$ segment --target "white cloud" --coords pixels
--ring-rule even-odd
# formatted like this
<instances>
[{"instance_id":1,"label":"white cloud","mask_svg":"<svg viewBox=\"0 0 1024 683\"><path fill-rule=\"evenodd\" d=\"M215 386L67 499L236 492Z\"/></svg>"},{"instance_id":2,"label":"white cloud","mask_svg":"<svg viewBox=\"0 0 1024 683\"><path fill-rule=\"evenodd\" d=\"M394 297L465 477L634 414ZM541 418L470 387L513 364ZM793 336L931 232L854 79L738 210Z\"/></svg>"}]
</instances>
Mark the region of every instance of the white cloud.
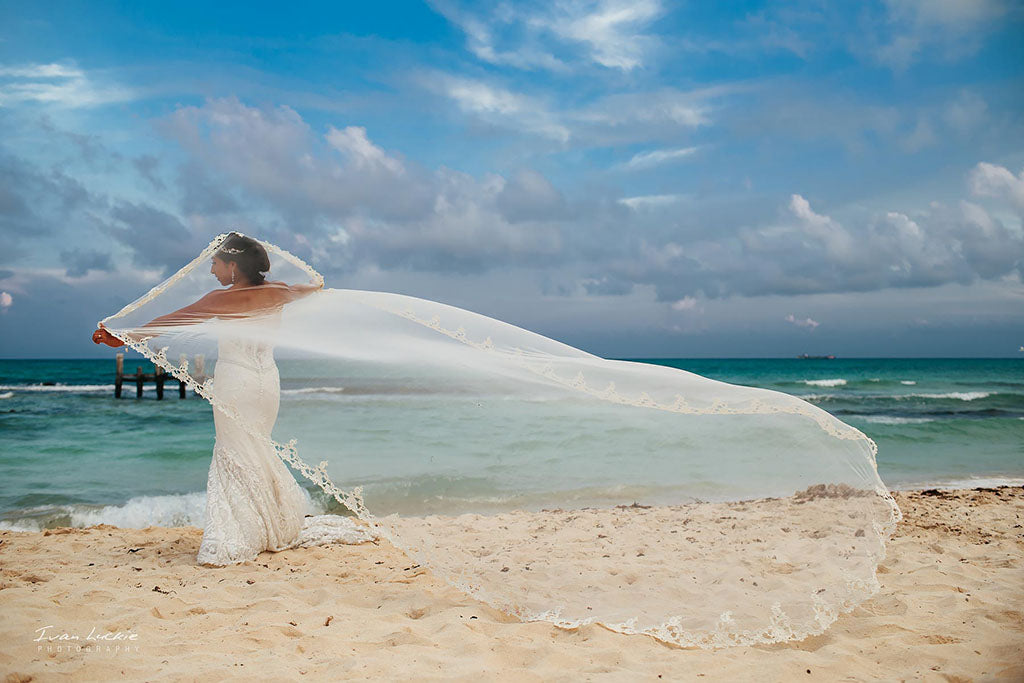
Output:
<instances>
[{"instance_id":1,"label":"white cloud","mask_svg":"<svg viewBox=\"0 0 1024 683\"><path fill-rule=\"evenodd\" d=\"M585 45L589 48L591 59L605 67L627 71L643 66L646 54L653 47L654 39L642 33L642 29L662 13L660 3L653 0L604 0L595 4L576 2L561 3L551 17L533 17L529 22L544 27L563 39Z\"/></svg>"},{"instance_id":2,"label":"white cloud","mask_svg":"<svg viewBox=\"0 0 1024 683\"><path fill-rule=\"evenodd\" d=\"M872 22L873 29L866 34L850 38L854 44L865 44L869 46L869 52L877 62L898 71L905 70L930 50L934 50L942 59L954 60L976 52L983 43L983 37L998 25L998 21L1007 11L1007 3L1002 0L885 0L885 14Z\"/></svg>"},{"instance_id":3,"label":"white cloud","mask_svg":"<svg viewBox=\"0 0 1024 683\"><path fill-rule=\"evenodd\" d=\"M473 114L485 121L531 132L564 143L570 139L570 131L566 126L558 122L555 115L549 111L546 106L536 99L476 80L443 75L427 85L435 84L465 112Z\"/></svg>"},{"instance_id":4,"label":"white cloud","mask_svg":"<svg viewBox=\"0 0 1024 683\"><path fill-rule=\"evenodd\" d=\"M5 277L0 277L0 281L7 291L0 292L0 307L10 307L14 302L14 293L24 297L30 297L35 293L32 289L33 282L43 279L51 280L69 286L79 288L86 286L101 285L115 283L121 285L144 285L151 286L164 279L165 271L160 268L145 268L127 262L118 264L116 271L91 271L83 276L68 275L64 267L24 267L16 266L6 269ZM2 305L4 300L11 301L6 306Z\"/></svg>"},{"instance_id":5,"label":"white cloud","mask_svg":"<svg viewBox=\"0 0 1024 683\"><path fill-rule=\"evenodd\" d=\"M947 125L961 133L969 132L980 126L986 118L988 107L986 101L978 95L970 91L965 90L960 93L956 100L949 103L943 113L943 118Z\"/></svg>"},{"instance_id":6,"label":"white cloud","mask_svg":"<svg viewBox=\"0 0 1024 683\"><path fill-rule=\"evenodd\" d=\"M499 6L489 17L475 16L471 11L464 11L456 6L445 2L434 2L435 8L467 35L467 49L478 58L486 62L497 65L505 65L526 70L540 68L563 73L569 68L566 63L552 55L537 35L529 34L510 44L506 50L497 45L503 40L499 34L505 29L519 23L520 19L508 5Z\"/></svg>"},{"instance_id":7,"label":"white cloud","mask_svg":"<svg viewBox=\"0 0 1024 683\"><path fill-rule=\"evenodd\" d=\"M798 220L798 225L806 235L818 241L825 246L828 255L837 261L841 262L849 259L854 249L854 241L850 234L836 221L827 216L818 214L812 210L808 201L799 194L793 194L790 199L789 210Z\"/></svg>"},{"instance_id":8,"label":"white cloud","mask_svg":"<svg viewBox=\"0 0 1024 683\"><path fill-rule=\"evenodd\" d=\"M936 137L932 126L929 120L925 116L920 116L914 128L909 134L901 140L901 146L909 152L916 152L935 143Z\"/></svg>"},{"instance_id":9,"label":"white cloud","mask_svg":"<svg viewBox=\"0 0 1024 683\"><path fill-rule=\"evenodd\" d=\"M31 102L70 108L92 107L133 100L136 96L134 92L120 85L102 83L74 66L51 63L0 66L0 107L10 107L17 104Z\"/></svg>"},{"instance_id":10,"label":"white cloud","mask_svg":"<svg viewBox=\"0 0 1024 683\"><path fill-rule=\"evenodd\" d=\"M84 73L76 67L54 63L49 64L31 64L19 66L0 66L0 76L20 78L84 78Z\"/></svg>"},{"instance_id":11,"label":"white cloud","mask_svg":"<svg viewBox=\"0 0 1024 683\"><path fill-rule=\"evenodd\" d=\"M448 85L447 94L452 98L465 110L480 113L493 113L505 115L519 114L528 108L528 100L523 96L477 81L451 78Z\"/></svg>"},{"instance_id":12,"label":"white cloud","mask_svg":"<svg viewBox=\"0 0 1024 683\"><path fill-rule=\"evenodd\" d=\"M809 62L817 54L827 54L843 48L856 57L900 72L923 60L952 61L977 53L991 33L1004 29L1009 21L1019 20L1019 11L1013 0L883 0L879 2L831 3L813 0L781 3L762 3L764 7L747 12L744 19L732 22L725 32L711 26L679 31L665 46L677 51L706 55L717 52L732 57L756 59L762 55L785 51Z\"/></svg>"},{"instance_id":13,"label":"white cloud","mask_svg":"<svg viewBox=\"0 0 1024 683\"><path fill-rule=\"evenodd\" d=\"M796 318L792 313L785 317L786 321L799 327L804 327L812 330L818 327L821 324L809 317L801 319Z\"/></svg>"},{"instance_id":14,"label":"white cloud","mask_svg":"<svg viewBox=\"0 0 1024 683\"><path fill-rule=\"evenodd\" d=\"M664 12L658 0L599 0L595 3L576 0L562 0L531 7L525 4L500 4L481 11L476 5L471 9L464 9L450 2L435 2L435 8L467 35L467 48L478 58L489 63L525 69L541 68L556 71L565 71L569 66L565 60L555 56L554 51L564 51L567 47L581 52L587 61L607 68L628 71L644 66L649 55L659 44L656 38L645 33L646 27Z\"/></svg>"},{"instance_id":15,"label":"white cloud","mask_svg":"<svg viewBox=\"0 0 1024 683\"><path fill-rule=\"evenodd\" d=\"M387 155L384 151L368 140L365 127L349 126L340 130L330 125L326 138L329 145L352 159L356 166L361 168L372 167L380 167L392 173L399 174L403 173L404 169L400 161Z\"/></svg>"},{"instance_id":16,"label":"white cloud","mask_svg":"<svg viewBox=\"0 0 1024 683\"><path fill-rule=\"evenodd\" d=\"M667 88L651 92L635 92L610 95L596 101L584 108L568 112L568 116L574 120L611 127L638 125L646 127L649 131L652 126L670 126L674 128L694 128L710 124L708 100L738 92L741 87L723 87L689 91L683 91Z\"/></svg>"},{"instance_id":17,"label":"white cloud","mask_svg":"<svg viewBox=\"0 0 1024 683\"><path fill-rule=\"evenodd\" d=\"M639 210L663 207L672 205L684 200L688 196L681 194L663 194L661 195L651 195L628 197L619 199L618 203L628 207L633 210Z\"/></svg>"},{"instance_id":18,"label":"white cloud","mask_svg":"<svg viewBox=\"0 0 1024 683\"><path fill-rule=\"evenodd\" d=\"M685 91L668 88L650 91L620 93L597 98L579 106L562 108L554 95L542 97L514 91L495 83L441 72L425 72L418 77L418 84L426 90L454 102L460 112L490 126L522 132L575 147L606 147L669 140L677 141L681 134L711 123L712 102L749 89L749 86L724 86ZM679 158L691 152L675 147L667 154ZM650 162L668 161L655 155Z\"/></svg>"},{"instance_id":19,"label":"white cloud","mask_svg":"<svg viewBox=\"0 0 1024 683\"><path fill-rule=\"evenodd\" d=\"M632 170L649 168L666 163L679 160L693 155L697 151L698 147L685 147L687 148L664 149L650 151L636 154L627 162L622 167Z\"/></svg>"},{"instance_id":20,"label":"white cloud","mask_svg":"<svg viewBox=\"0 0 1024 683\"><path fill-rule=\"evenodd\" d=\"M333 243L344 245L346 245L350 242L351 238L350 234L342 227L338 227L334 232L327 235L328 240Z\"/></svg>"},{"instance_id":21,"label":"white cloud","mask_svg":"<svg viewBox=\"0 0 1024 683\"><path fill-rule=\"evenodd\" d=\"M697 299L691 296L687 296L672 303L671 308L676 311L693 310L697 308Z\"/></svg>"},{"instance_id":22,"label":"white cloud","mask_svg":"<svg viewBox=\"0 0 1024 683\"><path fill-rule=\"evenodd\" d=\"M296 112L287 107L255 108L233 98L210 101L200 107L181 107L165 121L165 128L210 175L220 178L248 200L240 203L279 214L288 228L282 234L304 247L340 268L355 263L374 263L384 268L459 272L480 271L518 260L552 259L562 249L562 235L549 219L563 210L560 194L541 174L525 169L509 180L491 173L479 178L445 168L429 171L413 164L403 164L373 143L362 126L329 127L325 136L317 136ZM331 151L341 152L345 158L341 163Z\"/></svg>"},{"instance_id":23,"label":"white cloud","mask_svg":"<svg viewBox=\"0 0 1024 683\"><path fill-rule=\"evenodd\" d=\"M793 194L778 222L761 226L744 227L735 232L724 229L688 239L684 233L650 230L627 248L627 255L617 254L599 267L608 278L656 288L658 300L670 302L701 294L707 298L872 291L890 288L922 288L954 283L965 285L978 281L1021 278L1024 261L1024 231L978 204L962 201L949 205L937 203L911 214L890 210L848 227L825 212L816 211L803 195ZM974 178L976 189L982 188L996 198L1009 202L1022 179L994 165L981 166Z\"/></svg>"},{"instance_id":24,"label":"white cloud","mask_svg":"<svg viewBox=\"0 0 1024 683\"><path fill-rule=\"evenodd\" d=\"M807 60L816 47L816 39L821 38L823 24L830 8L824 5L811 12L804 12L788 3L773 3L757 11L748 11L742 20L732 22L727 31L716 36L704 32L672 36L671 47L681 51L703 55L711 53L721 53L729 57L756 58L766 53L787 52L803 60Z\"/></svg>"},{"instance_id":25,"label":"white cloud","mask_svg":"<svg viewBox=\"0 0 1024 683\"><path fill-rule=\"evenodd\" d=\"M978 25L998 18L1004 14L1007 8L1004 0L886 0L891 19L909 21L922 26L930 26L950 30L962 31Z\"/></svg>"},{"instance_id":26,"label":"white cloud","mask_svg":"<svg viewBox=\"0 0 1024 683\"><path fill-rule=\"evenodd\" d=\"M973 193L978 196L1006 198L1017 208L1024 211L1024 170L1016 176L1007 168L986 162L981 162L969 173L969 181Z\"/></svg>"},{"instance_id":27,"label":"white cloud","mask_svg":"<svg viewBox=\"0 0 1024 683\"><path fill-rule=\"evenodd\" d=\"M336 269L350 269L373 265L385 271L483 272L513 263L532 268L573 266L578 271L569 277L592 294L623 295L638 286L650 287L664 303L706 298L878 290L890 287L924 287L1014 276L1024 255L1024 236L986 208L969 202L930 206L921 212L888 211L867 220L841 221L796 193L788 198L780 218L771 223L736 226L713 217L707 229L689 230L689 223L702 223L699 202L682 217L673 208L688 196L667 194L567 199L543 174L525 168L508 177L490 173L477 177L444 168L429 170L407 162L394 174L396 154L383 151L360 126L328 128L326 136L315 135L299 115L288 108L253 108L234 100L214 100L200 107L183 107L170 118L167 127L208 174L232 185L241 205L260 207L289 227L284 235L305 234L304 253L319 254ZM998 200L1018 195L1022 179L993 164L980 165L972 176L975 191ZM497 97L481 109L518 113L518 100Z\"/></svg>"}]
</instances>

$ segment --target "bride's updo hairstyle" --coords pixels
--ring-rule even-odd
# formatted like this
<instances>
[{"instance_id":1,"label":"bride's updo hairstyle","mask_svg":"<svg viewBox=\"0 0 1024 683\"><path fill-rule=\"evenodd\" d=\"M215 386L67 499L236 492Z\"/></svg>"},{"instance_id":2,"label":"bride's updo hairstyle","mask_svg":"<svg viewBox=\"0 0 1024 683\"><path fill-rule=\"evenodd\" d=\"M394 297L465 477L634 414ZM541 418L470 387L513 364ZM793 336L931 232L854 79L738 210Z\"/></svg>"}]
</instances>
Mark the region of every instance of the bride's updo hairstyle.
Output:
<instances>
[{"instance_id":1,"label":"bride's updo hairstyle","mask_svg":"<svg viewBox=\"0 0 1024 683\"><path fill-rule=\"evenodd\" d=\"M255 285L263 284L266 274L270 269L270 260L265 248L256 240L247 236L232 232L222 243L216 255L220 260L234 262L248 280Z\"/></svg>"}]
</instances>

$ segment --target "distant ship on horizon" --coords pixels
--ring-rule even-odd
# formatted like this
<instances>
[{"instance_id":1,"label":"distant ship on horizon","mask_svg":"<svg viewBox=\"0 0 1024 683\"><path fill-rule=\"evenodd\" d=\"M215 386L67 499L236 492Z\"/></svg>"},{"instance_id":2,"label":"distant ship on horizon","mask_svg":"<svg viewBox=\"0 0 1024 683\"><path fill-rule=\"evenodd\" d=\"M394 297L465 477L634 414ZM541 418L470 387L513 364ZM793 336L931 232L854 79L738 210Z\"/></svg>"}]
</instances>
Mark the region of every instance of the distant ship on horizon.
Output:
<instances>
[{"instance_id":1,"label":"distant ship on horizon","mask_svg":"<svg viewBox=\"0 0 1024 683\"><path fill-rule=\"evenodd\" d=\"M805 353L797 356L796 358L801 359L834 359L837 357L831 354L827 355L810 355Z\"/></svg>"}]
</instances>

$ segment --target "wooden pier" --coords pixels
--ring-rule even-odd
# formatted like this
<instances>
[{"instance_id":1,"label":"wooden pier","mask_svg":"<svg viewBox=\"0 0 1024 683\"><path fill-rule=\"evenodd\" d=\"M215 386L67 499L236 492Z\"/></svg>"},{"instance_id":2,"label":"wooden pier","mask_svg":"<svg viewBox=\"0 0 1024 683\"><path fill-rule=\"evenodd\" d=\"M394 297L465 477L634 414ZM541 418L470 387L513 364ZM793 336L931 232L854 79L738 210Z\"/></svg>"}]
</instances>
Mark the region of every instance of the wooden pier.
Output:
<instances>
[{"instance_id":1,"label":"wooden pier","mask_svg":"<svg viewBox=\"0 0 1024 683\"><path fill-rule=\"evenodd\" d=\"M165 384L166 382L178 382L178 394L180 399L186 398L186 382L168 375L164 369L159 366L155 366L155 373L144 373L142 367L138 365L134 375L124 375L124 353L118 352L116 356L115 398L121 398L124 382L134 383L136 387L136 398L142 397L145 382L156 382L157 400L163 400ZM206 380L204 355L195 355L193 362L193 376L201 383ZM183 354L178 364L186 358Z\"/></svg>"}]
</instances>

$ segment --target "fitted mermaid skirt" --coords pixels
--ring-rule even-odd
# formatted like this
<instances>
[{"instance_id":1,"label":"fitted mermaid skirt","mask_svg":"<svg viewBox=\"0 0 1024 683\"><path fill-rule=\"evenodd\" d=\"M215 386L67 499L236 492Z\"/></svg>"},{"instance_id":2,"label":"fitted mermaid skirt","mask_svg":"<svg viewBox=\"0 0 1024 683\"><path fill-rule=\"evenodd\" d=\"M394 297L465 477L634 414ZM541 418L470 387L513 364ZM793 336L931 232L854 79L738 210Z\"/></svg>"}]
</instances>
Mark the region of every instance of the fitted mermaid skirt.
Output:
<instances>
[{"instance_id":1,"label":"fitted mermaid skirt","mask_svg":"<svg viewBox=\"0 0 1024 683\"><path fill-rule=\"evenodd\" d=\"M268 440L246 432L234 421L215 408L216 440L207 483L206 521L198 558L201 564L222 566L251 560L261 552L282 550L293 546L299 539L307 507L307 498L289 470L276 454ZM270 350L237 344L221 344L221 353L216 366L214 383L218 391L229 395L259 431L269 437L278 413L280 397L280 383L278 370Z\"/></svg>"}]
</instances>

